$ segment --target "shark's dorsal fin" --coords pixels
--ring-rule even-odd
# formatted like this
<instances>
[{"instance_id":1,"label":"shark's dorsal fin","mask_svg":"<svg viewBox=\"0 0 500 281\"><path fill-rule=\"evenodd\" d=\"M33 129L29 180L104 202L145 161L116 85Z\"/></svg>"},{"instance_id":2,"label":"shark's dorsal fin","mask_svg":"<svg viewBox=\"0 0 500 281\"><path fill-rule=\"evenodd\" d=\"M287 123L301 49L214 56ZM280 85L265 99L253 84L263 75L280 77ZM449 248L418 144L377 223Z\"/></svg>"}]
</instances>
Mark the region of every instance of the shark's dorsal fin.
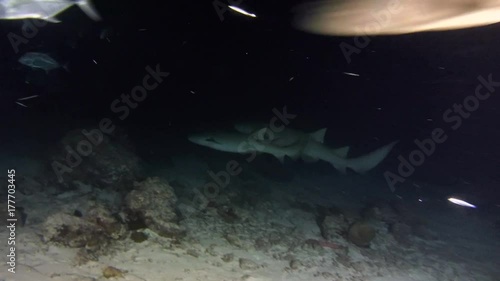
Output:
<instances>
[{"instance_id":1,"label":"shark's dorsal fin","mask_svg":"<svg viewBox=\"0 0 500 281\"><path fill-rule=\"evenodd\" d=\"M326 132L326 130L328 129L325 128L321 129L309 134L312 139L320 143L324 143L324 139Z\"/></svg>"}]
</instances>

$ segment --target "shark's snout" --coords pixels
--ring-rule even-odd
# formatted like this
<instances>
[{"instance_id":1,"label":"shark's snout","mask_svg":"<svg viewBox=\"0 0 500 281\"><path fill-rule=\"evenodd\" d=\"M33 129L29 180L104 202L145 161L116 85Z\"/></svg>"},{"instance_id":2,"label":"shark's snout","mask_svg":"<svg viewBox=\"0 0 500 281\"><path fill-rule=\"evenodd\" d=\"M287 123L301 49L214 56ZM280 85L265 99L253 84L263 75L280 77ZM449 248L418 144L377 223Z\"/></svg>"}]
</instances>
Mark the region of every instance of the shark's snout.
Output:
<instances>
[{"instance_id":1,"label":"shark's snout","mask_svg":"<svg viewBox=\"0 0 500 281\"><path fill-rule=\"evenodd\" d=\"M210 136L203 135L199 134L201 135L189 135L188 138L189 141L194 143L197 144L208 146L209 144L216 145L221 145L221 143L217 141L214 137Z\"/></svg>"}]
</instances>

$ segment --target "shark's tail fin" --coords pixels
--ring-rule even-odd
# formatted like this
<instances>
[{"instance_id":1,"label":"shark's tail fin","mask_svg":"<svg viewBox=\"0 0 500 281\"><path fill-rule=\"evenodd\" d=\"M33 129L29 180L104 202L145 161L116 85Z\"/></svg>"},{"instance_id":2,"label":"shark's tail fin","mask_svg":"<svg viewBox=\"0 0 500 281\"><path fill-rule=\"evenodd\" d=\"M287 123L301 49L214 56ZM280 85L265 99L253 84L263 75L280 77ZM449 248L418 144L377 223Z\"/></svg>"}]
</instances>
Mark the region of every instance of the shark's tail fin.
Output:
<instances>
[{"instance_id":1,"label":"shark's tail fin","mask_svg":"<svg viewBox=\"0 0 500 281\"><path fill-rule=\"evenodd\" d=\"M89 17L93 20L96 21L101 21L101 17L93 5L90 1L91 0L79 0L76 2L80 9Z\"/></svg>"},{"instance_id":2,"label":"shark's tail fin","mask_svg":"<svg viewBox=\"0 0 500 281\"><path fill-rule=\"evenodd\" d=\"M345 173L346 168L350 168L357 173L362 174L372 169L377 166L380 162L384 160L389 153L393 147L398 141L394 141L371 152L365 155L356 158L346 159L345 167L333 166L338 170Z\"/></svg>"}]
</instances>

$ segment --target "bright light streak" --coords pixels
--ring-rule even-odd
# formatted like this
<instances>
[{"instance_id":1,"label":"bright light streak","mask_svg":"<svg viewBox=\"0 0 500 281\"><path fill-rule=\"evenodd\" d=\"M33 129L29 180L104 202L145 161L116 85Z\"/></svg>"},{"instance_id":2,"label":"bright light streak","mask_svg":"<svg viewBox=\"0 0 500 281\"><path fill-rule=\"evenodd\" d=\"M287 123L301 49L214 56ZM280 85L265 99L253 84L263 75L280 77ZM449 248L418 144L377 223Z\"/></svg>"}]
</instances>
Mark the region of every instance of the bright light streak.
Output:
<instances>
[{"instance_id":1,"label":"bright light streak","mask_svg":"<svg viewBox=\"0 0 500 281\"><path fill-rule=\"evenodd\" d=\"M28 107L22 103L16 101L15 103L23 107Z\"/></svg>"},{"instance_id":2,"label":"bright light streak","mask_svg":"<svg viewBox=\"0 0 500 281\"><path fill-rule=\"evenodd\" d=\"M472 208L476 208L476 206L465 201L460 199L456 199L456 198L451 197L447 199L449 200L447 201L449 201L455 204L466 207Z\"/></svg>"},{"instance_id":3,"label":"bright light streak","mask_svg":"<svg viewBox=\"0 0 500 281\"><path fill-rule=\"evenodd\" d=\"M229 5L228 7L233 10L244 15L252 17L256 17L256 15L252 13L250 13L242 9L235 6L233 6Z\"/></svg>"},{"instance_id":4,"label":"bright light streak","mask_svg":"<svg viewBox=\"0 0 500 281\"><path fill-rule=\"evenodd\" d=\"M346 72L342 72L345 74L351 76L359 77L360 75L356 73Z\"/></svg>"},{"instance_id":5,"label":"bright light streak","mask_svg":"<svg viewBox=\"0 0 500 281\"><path fill-rule=\"evenodd\" d=\"M21 101L30 99L38 97L38 95L33 95L31 96L26 97L22 98L19 98L18 101Z\"/></svg>"}]
</instances>

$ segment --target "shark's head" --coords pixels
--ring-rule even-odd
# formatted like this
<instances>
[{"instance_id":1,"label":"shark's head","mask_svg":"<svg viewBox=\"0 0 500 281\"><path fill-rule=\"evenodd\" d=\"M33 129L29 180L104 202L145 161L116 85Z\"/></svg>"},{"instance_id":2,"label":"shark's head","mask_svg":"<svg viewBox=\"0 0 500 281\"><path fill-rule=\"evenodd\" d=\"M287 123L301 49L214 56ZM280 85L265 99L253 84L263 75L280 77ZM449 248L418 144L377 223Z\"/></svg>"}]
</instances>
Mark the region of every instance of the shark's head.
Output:
<instances>
[{"instance_id":1,"label":"shark's head","mask_svg":"<svg viewBox=\"0 0 500 281\"><path fill-rule=\"evenodd\" d=\"M216 133L212 132L210 133L205 133L195 134L188 136L188 140L193 143L213 149L221 151L237 153L243 153L248 152L248 141L247 143L248 136L244 134L238 133Z\"/></svg>"}]
</instances>

